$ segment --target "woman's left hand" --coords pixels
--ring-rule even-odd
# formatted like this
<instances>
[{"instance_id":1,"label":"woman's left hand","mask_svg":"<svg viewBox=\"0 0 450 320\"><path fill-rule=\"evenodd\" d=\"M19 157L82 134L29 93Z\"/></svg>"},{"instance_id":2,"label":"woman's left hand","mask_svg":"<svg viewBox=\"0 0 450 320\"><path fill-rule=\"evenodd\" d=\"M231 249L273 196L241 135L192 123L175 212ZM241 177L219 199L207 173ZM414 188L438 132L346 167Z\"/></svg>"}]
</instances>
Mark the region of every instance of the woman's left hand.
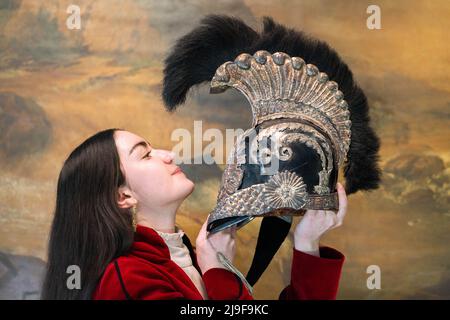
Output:
<instances>
[{"instance_id":1,"label":"woman's left hand","mask_svg":"<svg viewBox=\"0 0 450 320\"><path fill-rule=\"evenodd\" d=\"M296 250L317 256L319 256L319 243L321 236L330 230L342 225L347 211L347 199L344 187L339 183L337 183L337 189L339 200L339 210L337 213L329 210L307 210L305 214L295 228L294 237L294 246Z\"/></svg>"},{"instance_id":2,"label":"woman's left hand","mask_svg":"<svg viewBox=\"0 0 450 320\"><path fill-rule=\"evenodd\" d=\"M233 262L236 250L235 238L236 234L236 227L233 227L211 234L206 231L208 219L207 218L202 227L196 240L196 244L197 262L203 274L210 269L215 268L227 268L217 259L217 253L220 252L231 262Z\"/></svg>"}]
</instances>

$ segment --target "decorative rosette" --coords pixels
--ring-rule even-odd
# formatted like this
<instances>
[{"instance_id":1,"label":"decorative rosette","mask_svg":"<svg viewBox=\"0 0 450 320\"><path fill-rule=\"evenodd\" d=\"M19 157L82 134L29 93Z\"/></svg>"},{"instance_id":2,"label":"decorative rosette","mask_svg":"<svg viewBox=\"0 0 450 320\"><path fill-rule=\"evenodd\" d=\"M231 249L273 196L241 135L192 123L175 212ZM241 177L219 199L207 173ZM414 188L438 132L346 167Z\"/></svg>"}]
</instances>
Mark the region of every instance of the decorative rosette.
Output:
<instances>
[{"instance_id":1,"label":"decorative rosette","mask_svg":"<svg viewBox=\"0 0 450 320\"><path fill-rule=\"evenodd\" d=\"M275 208L287 208L300 209L305 205L307 196L306 185L301 177L297 176L295 173L288 171L282 171L272 176L264 186L263 195L264 202Z\"/></svg>"}]
</instances>

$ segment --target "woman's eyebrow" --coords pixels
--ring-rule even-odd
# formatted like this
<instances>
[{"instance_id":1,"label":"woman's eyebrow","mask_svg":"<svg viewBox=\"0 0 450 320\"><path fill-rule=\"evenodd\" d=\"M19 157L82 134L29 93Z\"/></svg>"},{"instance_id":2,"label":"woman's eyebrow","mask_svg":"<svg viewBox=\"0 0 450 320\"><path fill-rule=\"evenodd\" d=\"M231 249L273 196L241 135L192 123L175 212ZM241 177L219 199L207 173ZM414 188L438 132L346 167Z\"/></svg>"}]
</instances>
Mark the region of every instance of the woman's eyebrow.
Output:
<instances>
[{"instance_id":1,"label":"woman's eyebrow","mask_svg":"<svg viewBox=\"0 0 450 320\"><path fill-rule=\"evenodd\" d=\"M151 145L147 142L145 141L141 141L137 143L131 148L131 149L129 153L130 156L134 150L138 147L142 147L146 148L150 146Z\"/></svg>"}]
</instances>

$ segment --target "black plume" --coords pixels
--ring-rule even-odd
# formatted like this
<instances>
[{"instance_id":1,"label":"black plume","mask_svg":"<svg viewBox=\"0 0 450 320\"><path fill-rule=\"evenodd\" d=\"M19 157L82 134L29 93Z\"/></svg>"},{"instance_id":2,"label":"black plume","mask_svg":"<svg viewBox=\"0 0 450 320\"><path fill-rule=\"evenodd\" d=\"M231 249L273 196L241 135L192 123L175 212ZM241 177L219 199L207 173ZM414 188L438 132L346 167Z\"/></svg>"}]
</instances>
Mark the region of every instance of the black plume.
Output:
<instances>
[{"instance_id":1,"label":"black plume","mask_svg":"<svg viewBox=\"0 0 450 320\"><path fill-rule=\"evenodd\" d=\"M217 68L222 64L228 61L233 61L241 52L247 52L249 48L258 38L258 33L245 24L242 20L231 17L219 15L209 15L200 21L200 26L196 28L178 40L165 61L163 91L162 95L166 108L170 111L175 110L178 105L183 103L190 88L205 81L210 81L213 77Z\"/></svg>"}]
</instances>

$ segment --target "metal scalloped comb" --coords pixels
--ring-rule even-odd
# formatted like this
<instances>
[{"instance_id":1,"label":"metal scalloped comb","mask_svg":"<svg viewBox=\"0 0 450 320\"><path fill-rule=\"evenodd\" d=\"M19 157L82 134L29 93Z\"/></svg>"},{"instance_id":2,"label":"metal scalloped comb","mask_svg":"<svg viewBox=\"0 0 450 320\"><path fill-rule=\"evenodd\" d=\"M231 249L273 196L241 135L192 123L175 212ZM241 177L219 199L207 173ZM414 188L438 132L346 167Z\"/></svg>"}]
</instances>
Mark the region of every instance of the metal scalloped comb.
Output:
<instances>
[{"instance_id":1,"label":"metal scalloped comb","mask_svg":"<svg viewBox=\"0 0 450 320\"><path fill-rule=\"evenodd\" d=\"M301 57L291 57L285 53L279 52L272 54L266 51L261 50L252 55L245 53L240 54L233 62L229 61L223 64L217 69L210 85L210 93L220 93L231 87L235 88L245 96L251 105L253 118L253 127L265 121L277 118L302 118L320 127L328 133L335 146L339 146L337 156L339 165L343 164L346 159L351 140L351 127L350 112L346 101L336 82L329 80L327 74L320 72L315 65L307 64Z\"/></svg>"}]
</instances>

